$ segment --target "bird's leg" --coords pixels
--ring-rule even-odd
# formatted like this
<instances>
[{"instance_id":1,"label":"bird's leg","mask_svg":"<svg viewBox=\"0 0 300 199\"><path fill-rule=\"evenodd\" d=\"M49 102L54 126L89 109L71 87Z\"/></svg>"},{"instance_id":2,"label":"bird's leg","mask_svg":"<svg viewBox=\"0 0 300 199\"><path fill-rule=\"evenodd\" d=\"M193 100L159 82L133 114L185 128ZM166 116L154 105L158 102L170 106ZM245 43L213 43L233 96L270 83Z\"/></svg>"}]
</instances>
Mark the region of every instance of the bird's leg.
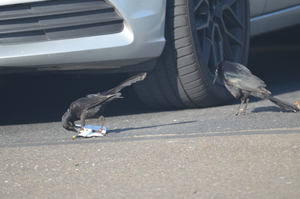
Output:
<instances>
[{"instance_id":1,"label":"bird's leg","mask_svg":"<svg viewBox=\"0 0 300 199\"><path fill-rule=\"evenodd\" d=\"M99 133L101 133L103 135L105 135L105 133L102 133L104 124L105 120L103 116L102 114L99 118L99 120L100 118L102 123L101 124L101 128L99 129Z\"/></svg>"},{"instance_id":2,"label":"bird's leg","mask_svg":"<svg viewBox=\"0 0 300 199\"><path fill-rule=\"evenodd\" d=\"M234 115L234 116L239 115L240 108L244 102L244 99L241 99L241 104L239 106L237 111Z\"/></svg>"},{"instance_id":3,"label":"bird's leg","mask_svg":"<svg viewBox=\"0 0 300 199\"><path fill-rule=\"evenodd\" d=\"M249 98L246 98L246 102L245 109L243 111L244 116L246 113L247 106L249 101Z\"/></svg>"},{"instance_id":4,"label":"bird's leg","mask_svg":"<svg viewBox=\"0 0 300 199\"><path fill-rule=\"evenodd\" d=\"M77 132L76 136L73 136L73 140L76 139L81 132L79 132L83 129L80 128L78 131L78 128L73 127L73 131ZM75 127L75 124L74 125Z\"/></svg>"},{"instance_id":5,"label":"bird's leg","mask_svg":"<svg viewBox=\"0 0 300 199\"><path fill-rule=\"evenodd\" d=\"M103 117L102 115L98 118L101 119L102 125L101 123L101 128L99 130L100 134L102 132L105 120L104 115Z\"/></svg>"},{"instance_id":6,"label":"bird's leg","mask_svg":"<svg viewBox=\"0 0 300 199\"><path fill-rule=\"evenodd\" d=\"M87 111L85 111L81 114L80 118L81 124L80 130L78 131L80 131L84 130L85 124L86 115Z\"/></svg>"},{"instance_id":7,"label":"bird's leg","mask_svg":"<svg viewBox=\"0 0 300 199\"><path fill-rule=\"evenodd\" d=\"M77 138L78 136L81 132L77 130L76 133L77 131L77 135L72 137L74 138L73 139Z\"/></svg>"},{"instance_id":8,"label":"bird's leg","mask_svg":"<svg viewBox=\"0 0 300 199\"><path fill-rule=\"evenodd\" d=\"M83 129L84 131L85 124L86 112L83 112L81 115L80 119L81 121L81 125L79 130L78 130L74 128L77 132L78 132L76 136L73 136L73 139L77 138L79 134L80 134Z\"/></svg>"}]
</instances>

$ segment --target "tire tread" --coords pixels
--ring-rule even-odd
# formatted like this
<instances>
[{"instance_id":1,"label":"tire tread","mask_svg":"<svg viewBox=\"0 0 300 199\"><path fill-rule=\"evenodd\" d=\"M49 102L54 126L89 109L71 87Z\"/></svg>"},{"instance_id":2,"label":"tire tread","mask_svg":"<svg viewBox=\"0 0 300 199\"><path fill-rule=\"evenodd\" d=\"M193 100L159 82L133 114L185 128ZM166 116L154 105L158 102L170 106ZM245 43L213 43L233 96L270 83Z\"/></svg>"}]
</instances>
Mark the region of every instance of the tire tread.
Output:
<instances>
[{"instance_id":1,"label":"tire tread","mask_svg":"<svg viewBox=\"0 0 300 199\"><path fill-rule=\"evenodd\" d=\"M152 108L159 109L174 109L203 107L212 106L224 103L224 100L218 98L211 90L199 66L204 63L203 59L199 61L199 56L195 54L196 50L194 45L196 45L191 37L192 33L187 5L189 0L167 0L166 24L165 33L166 43L162 55L157 60L155 69L149 73L144 81L133 84L139 96L146 105ZM242 60L242 63L247 62L247 56L244 52ZM249 46L249 35L246 34L248 43L245 44L247 49Z\"/></svg>"}]
</instances>

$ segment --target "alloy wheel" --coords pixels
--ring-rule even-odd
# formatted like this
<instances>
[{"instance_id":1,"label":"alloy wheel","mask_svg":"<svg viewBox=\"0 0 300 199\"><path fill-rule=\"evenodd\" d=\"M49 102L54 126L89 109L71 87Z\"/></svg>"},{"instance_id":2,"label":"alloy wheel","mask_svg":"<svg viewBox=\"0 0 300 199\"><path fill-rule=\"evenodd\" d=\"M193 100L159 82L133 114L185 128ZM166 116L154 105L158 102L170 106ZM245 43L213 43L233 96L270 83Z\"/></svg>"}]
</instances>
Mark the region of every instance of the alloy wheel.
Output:
<instances>
[{"instance_id":1,"label":"alloy wheel","mask_svg":"<svg viewBox=\"0 0 300 199\"><path fill-rule=\"evenodd\" d=\"M205 63L212 75L213 75L215 67L219 62L225 59L230 61L237 62L240 58L245 38L244 36L245 26L246 22L244 16L241 12L245 2L244 0L194 0L194 10L196 26L198 37L203 54Z\"/></svg>"}]
</instances>

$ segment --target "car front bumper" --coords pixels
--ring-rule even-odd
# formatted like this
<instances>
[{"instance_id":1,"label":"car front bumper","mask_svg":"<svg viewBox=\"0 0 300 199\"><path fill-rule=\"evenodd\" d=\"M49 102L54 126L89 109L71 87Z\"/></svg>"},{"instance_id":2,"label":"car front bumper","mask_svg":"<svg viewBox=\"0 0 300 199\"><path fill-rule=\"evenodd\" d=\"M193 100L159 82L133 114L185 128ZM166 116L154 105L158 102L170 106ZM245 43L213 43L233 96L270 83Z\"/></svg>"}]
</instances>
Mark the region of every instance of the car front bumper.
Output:
<instances>
[{"instance_id":1,"label":"car front bumper","mask_svg":"<svg viewBox=\"0 0 300 199\"><path fill-rule=\"evenodd\" d=\"M39 42L13 43L6 44L0 42L0 74L2 69L13 68L36 68L40 70L70 70L122 68L120 67L136 64L159 57L162 52L165 43L164 32L166 0L154 0L150 1L132 0L110 0L106 3L113 5L117 13L124 19L123 23L124 27L120 33L104 35L46 41ZM20 3L23 1L10 1L16 3ZM3 1L3 5L9 1ZM43 1L39 1L41 4Z\"/></svg>"}]
</instances>

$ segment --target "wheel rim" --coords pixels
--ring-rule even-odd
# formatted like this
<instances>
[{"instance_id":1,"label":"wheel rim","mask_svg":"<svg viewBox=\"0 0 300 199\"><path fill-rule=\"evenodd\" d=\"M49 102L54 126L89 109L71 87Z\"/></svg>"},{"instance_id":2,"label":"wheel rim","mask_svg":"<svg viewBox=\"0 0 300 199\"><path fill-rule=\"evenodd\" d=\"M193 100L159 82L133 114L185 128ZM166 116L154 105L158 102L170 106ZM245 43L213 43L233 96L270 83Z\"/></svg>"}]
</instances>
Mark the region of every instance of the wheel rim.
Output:
<instances>
[{"instance_id":1,"label":"wheel rim","mask_svg":"<svg viewBox=\"0 0 300 199\"><path fill-rule=\"evenodd\" d=\"M242 13L245 9L245 0L210 0L212 1L204 0L194 0L194 5L195 23L198 37L203 54L205 63L212 75L214 74L214 70L216 65L221 61L225 59L231 61L236 62L240 62L242 56L243 48L245 37L245 15Z\"/></svg>"}]
</instances>

